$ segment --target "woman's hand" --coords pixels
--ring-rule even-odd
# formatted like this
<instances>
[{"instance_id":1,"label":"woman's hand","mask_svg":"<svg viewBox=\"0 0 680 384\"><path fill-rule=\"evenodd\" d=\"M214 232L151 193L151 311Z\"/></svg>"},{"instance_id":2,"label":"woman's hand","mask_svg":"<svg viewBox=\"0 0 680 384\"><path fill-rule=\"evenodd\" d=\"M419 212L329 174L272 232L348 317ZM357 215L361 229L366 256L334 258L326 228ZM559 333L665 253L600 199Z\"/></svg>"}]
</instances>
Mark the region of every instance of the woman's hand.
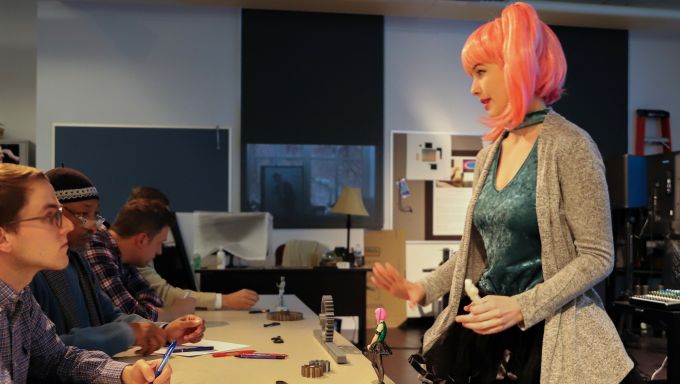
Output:
<instances>
[{"instance_id":1,"label":"woman's hand","mask_svg":"<svg viewBox=\"0 0 680 384\"><path fill-rule=\"evenodd\" d=\"M379 263L374 263L372 271L373 273L371 280L375 285L396 297L408 301L411 308L422 302L425 297L425 289L419 284L411 282L405 279L391 264L387 263L383 265Z\"/></svg>"},{"instance_id":2,"label":"woman's hand","mask_svg":"<svg viewBox=\"0 0 680 384\"><path fill-rule=\"evenodd\" d=\"M466 328L470 329L479 334L494 334L505 330L523 321L523 317L519 303L514 297L490 295L484 297L477 303L473 303L464 307L464 310L470 312L469 314L456 316L456 321Z\"/></svg>"}]
</instances>

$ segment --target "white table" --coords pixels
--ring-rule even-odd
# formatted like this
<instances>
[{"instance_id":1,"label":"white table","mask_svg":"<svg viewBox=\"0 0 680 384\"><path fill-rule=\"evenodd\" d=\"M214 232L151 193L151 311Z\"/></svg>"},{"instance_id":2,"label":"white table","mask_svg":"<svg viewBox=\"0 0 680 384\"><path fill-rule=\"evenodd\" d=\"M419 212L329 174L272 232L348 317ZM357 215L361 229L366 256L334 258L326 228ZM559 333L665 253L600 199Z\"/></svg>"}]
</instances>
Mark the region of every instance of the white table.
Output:
<instances>
[{"instance_id":1,"label":"white table","mask_svg":"<svg viewBox=\"0 0 680 384\"><path fill-rule=\"evenodd\" d=\"M305 383L371 384L377 382L377 378L368 359L346 339L336 332L334 339L335 343L342 347L347 354L348 364L337 365L313 336L313 329L320 329L318 317L294 295L285 295L285 303L291 311L303 312L304 319L299 321L280 322L279 326L265 328L263 325L272 321L266 320L266 313L250 314L246 311L200 311L196 313L206 320L205 339L217 340L249 345L248 349L254 349L258 352L285 353L289 357L282 360L241 359L234 357L224 357L216 358L209 355L194 357L172 356L170 361L173 371L172 384L196 383L275 384L278 379L290 384ZM330 360L332 370L321 378L306 378L301 376L301 366L311 360ZM260 295L260 299L254 308L261 309L275 309L278 302L278 295ZM282 336L284 343L276 344L270 339L275 336ZM390 379L385 376L385 383L395 383ZM119 360L134 361L128 357Z\"/></svg>"}]
</instances>

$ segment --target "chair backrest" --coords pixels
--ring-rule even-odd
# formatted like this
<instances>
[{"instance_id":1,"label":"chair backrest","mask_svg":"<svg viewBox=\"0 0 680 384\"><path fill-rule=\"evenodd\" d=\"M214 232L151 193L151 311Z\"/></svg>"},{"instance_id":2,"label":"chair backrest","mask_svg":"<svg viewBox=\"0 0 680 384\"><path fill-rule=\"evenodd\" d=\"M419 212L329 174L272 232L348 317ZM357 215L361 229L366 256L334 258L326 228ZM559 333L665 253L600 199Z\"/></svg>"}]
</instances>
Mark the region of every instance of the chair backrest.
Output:
<instances>
[{"instance_id":1,"label":"chair backrest","mask_svg":"<svg viewBox=\"0 0 680 384\"><path fill-rule=\"evenodd\" d=\"M329 249L326 245L316 241L304 240L289 240L282 246L278 246L276 255L281 247L281 257L280 262L276 265L287 266L302 266L309 267L318 266L321 258Z\"/></svg>"},{"instance_id":2,"label":"chair backrest","mask_svg":"<svg viewBox=\"0 0 680 384\"><path fill-rule=\"evenodd\" d=\"M176 216L170 228L176 245L168 247L163 246L162 253L154 258L154 268L167 282L173 286L185 289L193 290L197 290L192 268L188 258L182 236L176 221Z\"/></svg>"}]
</instances>

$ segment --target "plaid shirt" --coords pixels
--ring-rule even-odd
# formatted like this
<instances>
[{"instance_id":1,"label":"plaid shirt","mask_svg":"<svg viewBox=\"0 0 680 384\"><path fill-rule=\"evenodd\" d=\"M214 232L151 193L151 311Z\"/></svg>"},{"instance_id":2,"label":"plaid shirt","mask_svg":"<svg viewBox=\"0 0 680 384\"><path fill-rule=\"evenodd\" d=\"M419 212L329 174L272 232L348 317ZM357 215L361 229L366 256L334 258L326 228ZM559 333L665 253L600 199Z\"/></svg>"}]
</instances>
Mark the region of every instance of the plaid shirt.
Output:
<instances>
[{"instance_id":1,"label":"plaid shirt","mask_svg":"<svg viewBox=\"0 0 680 384\"><path fill-rule=\"evenodd\" d=\"M74 347L66 347L55 332L54 324L48 320L35 300L29 288L24 288L21 292L17 292L0 280L0 384L24 384L29 376L33 380L45 381L58 378L64 381L72 381L98 383L120 383L123 369L127 364L114 361L102 352L81 350Z\"/></svg>"},{"instance_id":2,"label":"plaid shirt","mask_svg":"<svg viewBox=\"0 0 680 384\"><path fill-rule=\"evenodd\" d=\"M134 266L127 265L122 263L120 250L115 240L108 231L100 231L94 234L86 249L84 255L100 282L101 288L111 299L113 304L128 314L137 314L149 320L156 321L158 317L158 308L162 307L163 303L159 296L137 270Z\"/></svg>"}]
</instances>

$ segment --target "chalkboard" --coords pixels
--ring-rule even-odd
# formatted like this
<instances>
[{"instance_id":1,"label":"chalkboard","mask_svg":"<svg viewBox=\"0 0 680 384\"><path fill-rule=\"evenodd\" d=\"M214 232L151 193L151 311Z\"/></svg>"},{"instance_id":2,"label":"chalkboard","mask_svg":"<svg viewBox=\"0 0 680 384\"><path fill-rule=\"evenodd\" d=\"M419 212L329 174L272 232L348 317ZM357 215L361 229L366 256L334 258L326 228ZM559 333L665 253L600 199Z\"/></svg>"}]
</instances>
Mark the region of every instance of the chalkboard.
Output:
<instances>
[{"instance_id":1,"label":"chalkboard","mask_svg":"<svg viewBox=\"0 0 680 384\"><path fill-rule=\"evenodd\" d=\"M124 203L133 187L141 185L157 187L168 196L173 210L187 212L196 210L229 211L229 134L227 129L147 127L131 127L71 126L55 126L54 137L54 165L74 168L89 176L99 191L102 214L112 223L118 210Z\"/></svg>"}]
</instances>

